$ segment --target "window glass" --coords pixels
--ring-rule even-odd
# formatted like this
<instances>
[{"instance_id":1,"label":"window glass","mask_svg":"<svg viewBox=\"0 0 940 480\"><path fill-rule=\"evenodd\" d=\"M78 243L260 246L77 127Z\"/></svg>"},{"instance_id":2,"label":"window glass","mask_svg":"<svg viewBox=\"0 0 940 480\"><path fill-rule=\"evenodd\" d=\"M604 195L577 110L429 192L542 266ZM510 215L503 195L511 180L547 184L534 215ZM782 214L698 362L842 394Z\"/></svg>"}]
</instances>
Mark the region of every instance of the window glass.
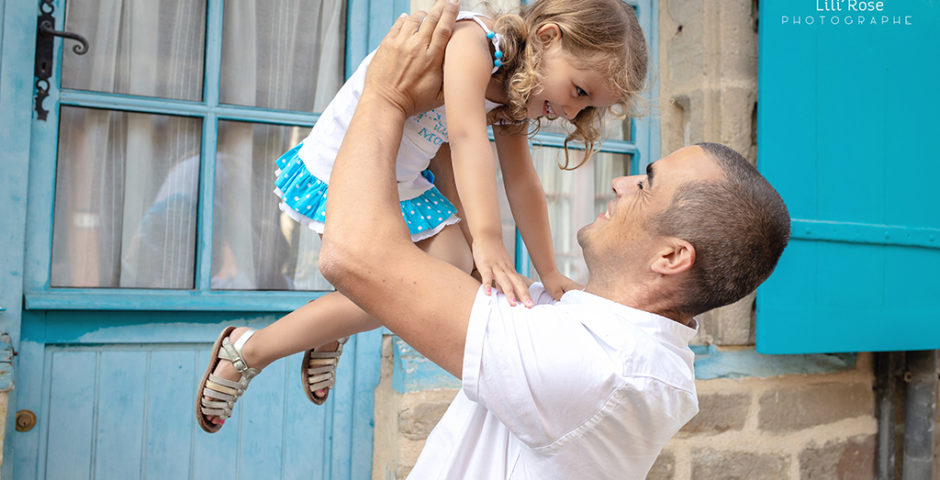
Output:
<instances>
[{"instance_id":1,"label":"window glass","mask_svg":"<svg viewBox=\"0 0 940 480\"><path fill-rule=\"evenodd\" d=\"M261 2L253 0L226 0L224 4L220 96L222 103L277 109L301 111L322 111L342 84L345 58L345 2L336 0L268 0Z\"/></svg>"},{"instance_id":2,"label":"window glass","mask_svg":"<svg viewBox=\"0 0 940 480\"><path fill-rule=\"evenodd\" d=\"M190 0L68 0L65 30L82 35L89 41L89 50L83 55L74 54L71 41L66 41L63 51L62 82L63 88L170 98L185 100L198 100L202 99L206 14L205 2Z\"/></svg>"},{"instance_id":3,"label":"window glass","mask_svg":"<svg viewBox=\"0 0 940 480\"><path fill-rule=\"evenodd\" d=\"M298 223L279 209L279 199L274 193L274 161L282 154L303 140L309 132L309 128L228 121L219 123L219 137L215 188L212 266L212 289L321 290L332 288L318 271L317 264L320 246L319 236L312 230Z\"/></svg>"},{"instance_id":4,"label":"window glass","mask_svg":"<svg viewBox=\"0 0 940 480\"><path fill-rule=\"evenodd\" d=\"M64 106L61 110L56 182L51 285L58 287L111 287L192 288L194 282L196 219L201 140L201 121L194 118L90 109Z\"/></svg>"}]
</instances>

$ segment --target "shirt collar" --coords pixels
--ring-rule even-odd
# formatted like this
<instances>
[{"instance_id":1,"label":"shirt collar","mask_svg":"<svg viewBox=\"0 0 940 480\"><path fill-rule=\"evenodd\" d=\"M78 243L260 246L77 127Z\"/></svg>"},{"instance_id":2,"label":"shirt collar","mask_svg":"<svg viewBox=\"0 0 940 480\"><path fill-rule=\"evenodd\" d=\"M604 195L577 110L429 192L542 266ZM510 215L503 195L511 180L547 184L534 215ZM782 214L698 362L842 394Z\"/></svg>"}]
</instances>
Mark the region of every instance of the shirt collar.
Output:
<instances>
[{"instance_id":1,"label":"shirt collar","mask_svg":"<svg viewBox=\"0 0 940 480\"><path fill-rule=\"evenodd\" d=\"M630 323L655 336L681 347L686 347L698 331L699 320L694 319L695 328L689 327L669 318L653 313L630 307L596 295L580 290L571 290L564 294L559 303L566 305L578 305L595 306L612 313L615 318L621 321ZM590 322L592 328L598 328L613 333L610 329L617 326L610 322L605 321L601 322Z\"/></svg>"}]
</instances>

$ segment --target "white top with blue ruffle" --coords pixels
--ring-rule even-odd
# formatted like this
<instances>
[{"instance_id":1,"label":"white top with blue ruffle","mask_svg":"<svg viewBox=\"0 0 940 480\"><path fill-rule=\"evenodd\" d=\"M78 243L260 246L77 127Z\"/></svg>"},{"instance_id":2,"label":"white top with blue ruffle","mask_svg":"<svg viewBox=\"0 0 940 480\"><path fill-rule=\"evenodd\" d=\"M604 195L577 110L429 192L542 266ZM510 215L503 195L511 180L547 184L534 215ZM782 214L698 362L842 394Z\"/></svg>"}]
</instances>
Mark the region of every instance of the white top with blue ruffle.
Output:
<instances>
[{"instance_id":1,"label":"white top with blue ruffle","mask_svg":"<svg viewBox=\"0 0 940 480\"><path fill-rule=\"evenodd\" d=\"M319 179L328 183L336 156L362 92L366 71L374 55L374 50L363 61L326 108L310 133L304 140L298 155L303 161L306 168ZM445 107L441 106L430 111L419 114L407 119L404 126L402 142L397 155L396 176L400 200L407 200L418 196L431 187L431 183L421 175L442 144L448 141ZM483 14L463 11L458 16L458 20L475 19ZM485 99L487 113L502 105ZM384 128L381 124L374 128Z\"/></svg>"}]
</instances>

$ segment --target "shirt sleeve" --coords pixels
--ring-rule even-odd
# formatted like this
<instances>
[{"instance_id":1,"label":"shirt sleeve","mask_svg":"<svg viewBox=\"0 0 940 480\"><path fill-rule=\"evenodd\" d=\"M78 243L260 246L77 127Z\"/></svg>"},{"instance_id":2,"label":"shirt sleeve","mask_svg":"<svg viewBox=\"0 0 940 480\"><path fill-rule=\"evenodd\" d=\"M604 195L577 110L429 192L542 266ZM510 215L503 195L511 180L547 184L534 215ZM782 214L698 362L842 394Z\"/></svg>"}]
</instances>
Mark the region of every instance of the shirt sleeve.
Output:
<instances>
[{"instance_id":1,"label":"shirt sleeve","mask_svg":"<svg viewBox=\"0 0 940 480\"><path fill-rule=\"evenodd\" d=\"M469 399L482 405L531 449L547 446L592 419L616 389L620 379L602 344L579 322L564 315L564 309L544 304L528 309L522 306L510 307L501 294L487 296L481 288L477 295L470 315L463 364L462 388ZM537 283L531 291L533 298L542 301L549 297Z\"/></svg>"}]
</instances>

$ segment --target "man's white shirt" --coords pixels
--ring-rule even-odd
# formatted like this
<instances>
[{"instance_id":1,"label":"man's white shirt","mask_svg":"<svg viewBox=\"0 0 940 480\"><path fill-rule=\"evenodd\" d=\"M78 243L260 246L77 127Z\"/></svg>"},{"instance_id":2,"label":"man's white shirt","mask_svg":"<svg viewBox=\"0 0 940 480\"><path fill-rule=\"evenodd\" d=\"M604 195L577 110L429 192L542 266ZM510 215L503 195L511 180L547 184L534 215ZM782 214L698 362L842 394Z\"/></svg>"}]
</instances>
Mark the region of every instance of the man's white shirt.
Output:
<instances>
[{"instance_id":1,"label":"man's white shirt","mask_svg":"<svg viewBox=\"0 0 940 480\"><path fill-rule=\"evenodd\" d=\"M634 309L582 291L569 291L556 303L539 283L529 289L536 304L534 308L510 307L502 295L487 296L480 288L472 308L464 353L462 388L428 439L409 479L501 479L644 478L665 443L698 411L693 368L694 355L687 345L697 331L656 314Z\"/></svg>"}]
</instances>

